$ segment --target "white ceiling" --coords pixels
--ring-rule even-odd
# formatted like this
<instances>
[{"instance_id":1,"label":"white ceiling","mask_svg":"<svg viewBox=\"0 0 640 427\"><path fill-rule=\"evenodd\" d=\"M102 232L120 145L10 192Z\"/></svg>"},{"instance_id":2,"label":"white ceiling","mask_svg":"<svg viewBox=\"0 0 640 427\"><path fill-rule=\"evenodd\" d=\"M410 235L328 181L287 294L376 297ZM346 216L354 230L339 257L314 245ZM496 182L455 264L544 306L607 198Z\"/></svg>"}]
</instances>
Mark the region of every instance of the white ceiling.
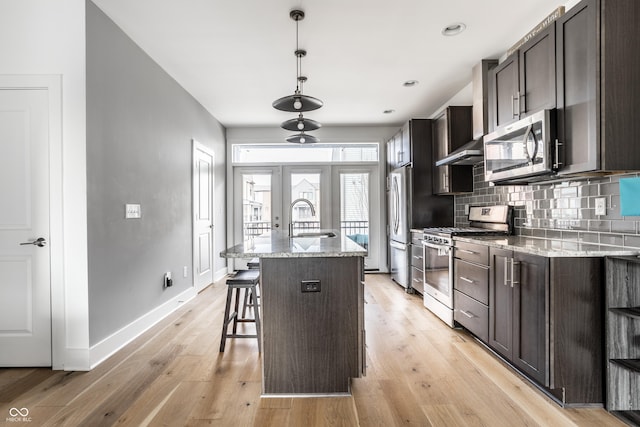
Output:
<instances>
[{"instance_id":1,"label":"white ceiling","mask_svg":"<svg viewBox=\"0 0 640 427\"><path fill-rule=\"evenodd\" d=\"M299 24L300 47L309 53L302 61L302 70L309 80L304 86L304 93L321 99L325 104L322 108L304 115L325 125L398 125L410 118L428 117L471 81L471 68L483 58L499 58L516 42L557 7L566 4L568 0L292 0L92 0L126 33L226 127L275 126L296 115L276 110L271 106L273 100L293 93L296 84L295 23L289 16L290 9L302 9L307 16ZM456 21L466 23L466 31L456 37L443 37L440 30ZM409 88L401 84L408 80L419 80L419 85ZM395 110L394 114L382 114L387 109Z\"/></svg>"}]
</instances>

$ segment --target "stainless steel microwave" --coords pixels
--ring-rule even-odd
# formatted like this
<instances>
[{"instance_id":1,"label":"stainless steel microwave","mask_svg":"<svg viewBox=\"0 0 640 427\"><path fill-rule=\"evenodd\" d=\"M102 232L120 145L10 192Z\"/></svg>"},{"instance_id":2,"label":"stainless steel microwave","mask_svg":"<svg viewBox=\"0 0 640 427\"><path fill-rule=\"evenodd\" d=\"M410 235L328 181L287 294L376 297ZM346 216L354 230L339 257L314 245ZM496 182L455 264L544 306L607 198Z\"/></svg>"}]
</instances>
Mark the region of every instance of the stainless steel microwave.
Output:
<instances>
[{"instance_id":1,"label":"stainless steel microwave","mask_svg":"<svg viewBox=\"0 0 640 427\"><path fill-rule=\"evenodd\" d=\"M543 176L553 174L555 167L554 159L558 153L552 153L552 145L556 138L556 123L555 110L542 110L516 122L500 128L484 137L484 145L485 180L492 182L510 181L517 182L537 181Z\"/></svg>"}]
</instances>

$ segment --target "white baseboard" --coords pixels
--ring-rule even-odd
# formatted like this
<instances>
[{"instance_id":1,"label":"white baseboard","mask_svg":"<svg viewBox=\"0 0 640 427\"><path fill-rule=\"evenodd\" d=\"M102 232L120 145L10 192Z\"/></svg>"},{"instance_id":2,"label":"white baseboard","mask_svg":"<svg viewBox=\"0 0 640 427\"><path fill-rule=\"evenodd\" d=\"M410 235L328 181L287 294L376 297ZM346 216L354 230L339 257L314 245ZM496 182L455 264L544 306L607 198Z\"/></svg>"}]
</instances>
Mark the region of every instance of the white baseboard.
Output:
<instances>
[{"instance_id":1,"label":"white baseboard","mask_svg":"<svg viewBox=\"0 0 640 427\"><path fill-rule=\"evenodd\" d=\"M160 321L177 309L177 308L197 295L194 288L190 288L142 316L136 320L90 348L89 360L90 364L89 369L93 369L102 362ZM66 366L64 370L68 370Z\"/></svg>"},{"instance_id":2,"label":"white baseboard","mask_svg":"<svg viewBox=\"0 0 640 427\"><path fill-rule=\"evenodd\" d=\"M226 266L214 273L214 282L219 280L223 278L224 276L228 274L228 269Z\"/></svg>"},{"instance_id":3,"label":"white baseboard","mask_svg":"<svg viewBox=\"0 0 640 427\"><path fill-rule=\"evenodd\" d=\"M61 366L53 366L52 369L59 369L67 371L88 371L91 369L90 362L90 353L89 349L85 348L64 348L64 364Z\"/></svg>"}]
</instances>

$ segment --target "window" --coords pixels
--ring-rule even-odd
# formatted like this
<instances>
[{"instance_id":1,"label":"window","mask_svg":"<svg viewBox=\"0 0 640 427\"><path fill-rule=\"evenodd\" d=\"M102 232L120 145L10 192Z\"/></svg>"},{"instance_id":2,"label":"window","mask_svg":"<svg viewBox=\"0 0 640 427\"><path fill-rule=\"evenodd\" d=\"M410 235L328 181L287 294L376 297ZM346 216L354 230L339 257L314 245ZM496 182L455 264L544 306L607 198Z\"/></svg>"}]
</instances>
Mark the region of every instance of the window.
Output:
<instances>
[{"instance_id":1,"label":"window","mask_svg":"<svg viewBox=\"0 0 640 427\"><path fill-rule=\"evenodd\" d=\"M288 144L232 144L232 163L237 164L264 163L316 163L367 162L377 162L379 158L378 143L345 143L343 144L315 144L303 146Z\"/></svg>"}]
</instances>

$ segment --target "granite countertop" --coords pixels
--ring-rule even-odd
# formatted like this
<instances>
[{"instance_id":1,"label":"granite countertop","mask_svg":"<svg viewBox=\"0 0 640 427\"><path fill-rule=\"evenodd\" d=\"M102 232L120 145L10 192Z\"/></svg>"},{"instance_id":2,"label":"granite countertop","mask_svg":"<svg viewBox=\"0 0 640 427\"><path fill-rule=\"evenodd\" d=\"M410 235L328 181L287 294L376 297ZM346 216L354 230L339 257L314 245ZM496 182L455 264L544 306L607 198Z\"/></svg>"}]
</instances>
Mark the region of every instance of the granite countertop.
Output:
<instances>
[{"instance_id":1,"label":"granite countertop","mask_svg":"<svg viewBox=\"0 0 640 427\"><path fill-rule=\"evenodd\" d=\"M313 230L313 232L332 232L336 237L300 236L290 238L287 232L275 231L264 235L251 238L247 243L241 244L228 248L220 253L220 257L229 258L279 258L312 257L339 257L366 256L368 251L350 239L335 230Z\"/></svg>"},{"instance_id":2,"label":"granite countertop","mask_svg":"<svg viewBox=\"0 0 640 427\"><path fill-rule=\"evenodd\" d=\"M593 257L616 256L625 256L640 255L640 248L624 247L619 246L603 245L592 243L525 236L455 236L453 240L475 243L481 243L489 246L549 257Z\"/></svg>"}]
</instances>

